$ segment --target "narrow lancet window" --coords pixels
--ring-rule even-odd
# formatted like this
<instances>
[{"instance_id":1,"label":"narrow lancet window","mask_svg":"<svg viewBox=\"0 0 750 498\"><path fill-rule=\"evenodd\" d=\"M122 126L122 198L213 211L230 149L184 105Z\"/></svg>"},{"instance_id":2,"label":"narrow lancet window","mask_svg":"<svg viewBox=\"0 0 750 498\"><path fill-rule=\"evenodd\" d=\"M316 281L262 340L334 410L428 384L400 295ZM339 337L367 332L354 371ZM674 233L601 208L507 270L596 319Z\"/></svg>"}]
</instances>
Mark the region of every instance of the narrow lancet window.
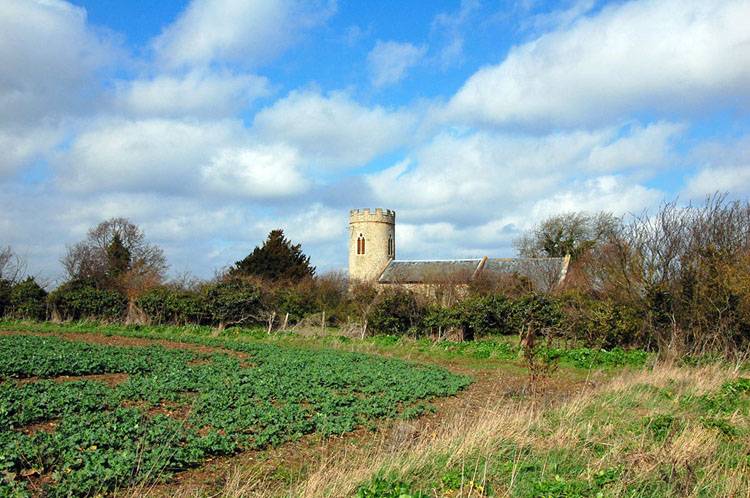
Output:
<instances>
[{"instance_id":1,"label":"narrow lancet window","mask_svg":"<svg viewBox=\"0 0 750 498\"><path fill-rule=\"evenodd\" d=\"M365 253L365 240L362 234L360 234L357 240L357 254L360 255Z\"/></svg>"}]
</instances>

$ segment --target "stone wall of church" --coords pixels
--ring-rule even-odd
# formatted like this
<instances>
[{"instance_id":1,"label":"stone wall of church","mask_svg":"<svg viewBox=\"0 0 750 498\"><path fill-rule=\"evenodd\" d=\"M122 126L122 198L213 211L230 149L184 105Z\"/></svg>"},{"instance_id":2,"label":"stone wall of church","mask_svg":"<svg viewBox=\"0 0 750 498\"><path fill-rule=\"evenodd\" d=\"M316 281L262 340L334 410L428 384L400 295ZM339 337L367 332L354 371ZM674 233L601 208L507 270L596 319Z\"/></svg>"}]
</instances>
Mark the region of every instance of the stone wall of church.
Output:
<instances>
[{"instance_id":1,"label":"stone wall of church","mask_svg":"<svg viewBox=\"0 0 750 498\"><path fill-rule=\"evenodd\" d=\"M351 281L375 282L389 262L395 258L395 211L378 208L374 210L366 209L356 209L350 211L349 224L349 277Z\"/></svg>"}]
</instances>

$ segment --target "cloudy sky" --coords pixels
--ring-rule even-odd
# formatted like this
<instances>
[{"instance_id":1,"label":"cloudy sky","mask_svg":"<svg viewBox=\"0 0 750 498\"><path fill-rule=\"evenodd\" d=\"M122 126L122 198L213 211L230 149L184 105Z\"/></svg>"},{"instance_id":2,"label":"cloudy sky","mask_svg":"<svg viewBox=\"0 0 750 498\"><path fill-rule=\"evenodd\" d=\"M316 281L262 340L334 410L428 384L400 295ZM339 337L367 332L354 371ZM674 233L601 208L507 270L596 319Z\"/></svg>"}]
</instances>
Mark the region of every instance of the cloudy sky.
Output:
<instances>
[{"instance_id":1,"label":"cloudy sky","mask_svg":"<svg viewBox=\"0 0 750 498\"><path fill-rule=\"evenodd\" d=\"M198 0L185 1L111 0L1 0L0 5L0 246L9 245L28 260L30 272L52 280L61 276L59 260L67 245L82 239L89 227L108 217L125 216L143 227L149 239L165 248L173 274L189 271L204 278L247 254L273 228L280 227L309 254L321 271L346 267L347 210L356 207L385 207L397 210L397 250L400 258L512 256L512 239L549 214L570 210L636 212L676 197L685 203L719 190L746 199L750 189L750 0L512 1Z\"/></svg>"}]
</instances>

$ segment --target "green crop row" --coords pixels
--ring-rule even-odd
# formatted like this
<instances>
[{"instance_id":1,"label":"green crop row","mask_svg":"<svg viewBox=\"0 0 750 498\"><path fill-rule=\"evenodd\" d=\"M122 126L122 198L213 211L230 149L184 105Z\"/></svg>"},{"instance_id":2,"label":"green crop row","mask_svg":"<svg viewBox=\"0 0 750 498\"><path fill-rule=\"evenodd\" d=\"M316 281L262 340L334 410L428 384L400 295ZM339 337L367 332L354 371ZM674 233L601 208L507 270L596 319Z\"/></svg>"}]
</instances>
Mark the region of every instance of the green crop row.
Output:
<instances>
[{"instance_id":1,"label":"green crop row","mask_svg":"<svg viewBox=\"0 0 750 498\"><path fill-rule=\"evenodd\" d=\"M40 476L48 496L88 495L156 479L201 463L206 457L276 445L313 433L325 435L346 433L361 425L371 426L380 418L397 416L406 410L412 416L430 407L423 400L454 394L469 383L469 379L435 367L420 366L396 360L355 353L284 348L267 344L221 343L242 354L222 353L207 354L157 347L122 347L86 344L49 336L11 335L0 338L0 494L26 494ZM114 382L87 379L64 382L46 376L125 373ZM53 430L35 430L33 424L49 424ZM21 383L14 378L42 377ZM206 337L204 342L218 344Z\"/></svg>"}]
</instances>

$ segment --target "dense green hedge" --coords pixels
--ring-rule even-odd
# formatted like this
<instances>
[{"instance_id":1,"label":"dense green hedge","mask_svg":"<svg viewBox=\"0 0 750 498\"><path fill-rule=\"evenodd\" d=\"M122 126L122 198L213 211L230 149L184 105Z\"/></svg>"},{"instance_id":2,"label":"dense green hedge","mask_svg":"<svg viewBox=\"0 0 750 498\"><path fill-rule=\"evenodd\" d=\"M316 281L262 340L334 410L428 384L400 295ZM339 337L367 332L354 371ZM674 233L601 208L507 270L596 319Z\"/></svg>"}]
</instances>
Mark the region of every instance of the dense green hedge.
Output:
<instances>
[{"instance_id":1,"label":"dense green hedge","mask_svg":"<svg viewBox=\"0 0 750 498\"><path fill-rule=\"evenodd\" d=\"M188 290L170 286L157 287L142 294L133 302L150 323L183 325L194 324L223 327L266 323L275 314L275 326L279 326L288 312L288 324L297 323L306 317L325 311L328 323L366 319L369 333L420 336L444 336L447 331L459 330L465 339L481 338L497 334L518 334L531 328L537 333L567 339L593 347L647 346L647 313L632 306L577 293L555 295L533 293L512 297L500 294L472 295L450 306L442 306L406 289L392 289L364 294L364 300L357 292L347 293L333 287L325 288L313 281L301 285L272 287L255 280L232 278ZM12 286L0 281L0 311L13 318L43 320L49 308L51 316L67 320L93 319L112 322L123 321L129 308L126 297L116 291L99 289L84 282L67 283L48 295L32 278Z\"/></svg>"},{"instance_id":2,"label":"dense green hedge","mask_svg":"<svg viewBox=\"0 0 750 498\"><path fill-rule=\"evenodd\" d=\"M96 319L108 321L120 321L124 318L127 311L127 298L119 292L111 290L98 289L84 282L68 282L49 294L48 301L51 313L64 320Z\"/></svg>"},{"instance_id":3,"label":"dense green hedge","mask_svg":"<svg viewBox=\"0 0 750 498\"><path fill-rule=\"evenodd\" d=\"M183 325L191 323L198 324L210 323L210 317L201 292L177 289L170 287L160 287L147 291L136 300L136 304L154 324L166 323Z\"/></svg>"},{"instance_id":4,"label":"dense green hedge","mask_svg":"<svg viewBox=\"0 0 750 498\"><path fill-rule=\"evenodd\" d=\"M497 294L471 296L451 306L443 306L433 303L426 306L420 305L420 300L416 294L403 290L392 290L379 295L368 313L369 327L373 333L400 335L409 333L416 335L423 334L440 335L451 329L460 330L466 339L480 338L498 334L519 334L530 327L544 335L573 340L590 346L610 348L617 346L637 345L643 342L644 313L633 307L578 294L551 295L534 293L513 297Z\"/></svg>"},{"instance_id":5,"label":"dense green hedge","mask_svg":"<svg viewBox=\"0 0 750 498\"><path fill-rule=\"evenodd\" d=\"M9 303L9 307L5 310L7 315L17 319L44 320L46 317L46 312L47 308L46 304L47 292L37 283L33 277L28 277L27 279L12 286L10 293Z\"/></svg>"}]
</instances>

